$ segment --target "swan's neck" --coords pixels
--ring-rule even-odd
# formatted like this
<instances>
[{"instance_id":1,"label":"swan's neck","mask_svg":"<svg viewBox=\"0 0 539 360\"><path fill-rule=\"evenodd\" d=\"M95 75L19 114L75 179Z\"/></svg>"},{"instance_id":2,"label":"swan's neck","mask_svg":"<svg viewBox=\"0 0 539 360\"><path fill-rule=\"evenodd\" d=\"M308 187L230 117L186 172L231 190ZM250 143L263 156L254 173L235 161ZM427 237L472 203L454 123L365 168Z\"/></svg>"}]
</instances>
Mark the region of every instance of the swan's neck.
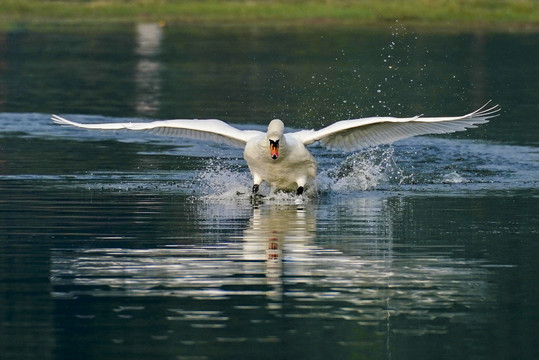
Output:
<instances>
[{"instance_id":1,"label":"swan's neck","mask_svg":"<svg viewBox=\"0 0 539 360\"><path fill-rule=\"evenodd\" d=\"M268 154L272 159L276 160L282 156L286 153L286 142L284 136L284 123L278 119L274 119L269 123L267 133L266 140L266 144L262 146L268 150Z\"/></svg>"}]
</instances>

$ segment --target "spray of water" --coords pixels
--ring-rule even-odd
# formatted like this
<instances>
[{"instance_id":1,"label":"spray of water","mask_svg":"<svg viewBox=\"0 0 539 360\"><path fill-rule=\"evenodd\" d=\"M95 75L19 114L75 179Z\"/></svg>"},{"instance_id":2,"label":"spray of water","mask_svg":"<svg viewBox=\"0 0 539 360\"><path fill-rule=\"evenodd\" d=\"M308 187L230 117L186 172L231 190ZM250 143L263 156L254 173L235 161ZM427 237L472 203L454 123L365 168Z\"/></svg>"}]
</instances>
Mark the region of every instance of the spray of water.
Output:
<instances>
[{"instance_id":1,"label":"spray of water","mask_svg":"<svg viewBox=\"0 0 539 360\"><path fill-rule=\"evenodd\" d=\"M394 147L380 147L365 150L348 156L338 163L319 163L319 173L315 183L306 190L303 199L313 199L320 193L328 194L337 193L350 193L364 191L401 183L407 178L393 160ZM248 171L243 165L229 164L223 159L208 159L206 167L197 173L196 180L204 201L248 200L251 194L252 180ZM279 203L296 203L298 198L294 193L273 192L264 182L260 189L260 193L264 195L264 200Z\"/></svg>"},{"instance_id":2,"label":"spray of water","mask_svg":"<svg viewBox=\"0 0 539 360\"><path fill-rule=\"evenodd\" d=\"M209 199L214 198L236 198L240 195L249 194L252 183L249 172L242 165L232 164L221 158L208 158L205 168L197 172L195 179L199 187L202 196Z\"/></svg>"},{"instance_id":3,"label":"spray of water","mask_svg":"<svg viewBox=\"0 0 539 360\"><path fill-rule=\"evenodd\" d=\"M370 190L388 185L397 184L401 183L405 177L402 170L397 166L393 159L394 147L379 147L369 149L349 155L340 163L326 169L321 170L317 180L319 189L323 191L338 193L346 193Z\"/></svg>"}]
</instances>

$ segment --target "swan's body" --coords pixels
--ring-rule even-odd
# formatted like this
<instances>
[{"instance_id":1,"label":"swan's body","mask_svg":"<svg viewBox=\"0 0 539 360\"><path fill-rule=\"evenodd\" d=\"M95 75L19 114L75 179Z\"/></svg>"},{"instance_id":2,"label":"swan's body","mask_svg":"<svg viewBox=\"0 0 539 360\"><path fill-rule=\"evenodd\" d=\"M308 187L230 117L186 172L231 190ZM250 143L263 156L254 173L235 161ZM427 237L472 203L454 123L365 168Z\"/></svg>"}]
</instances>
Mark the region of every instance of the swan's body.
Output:
<instances>
[{"instance_id":1,"label":"swan's body","mask_svg":"<svg viewBox=\"0 0 539 360\"><path fill-rule=\"evenodd\" d=\"M244 156L253 177L254 186L259 185L263 181L278 189L289 191L297 191L297 189L302 188L316 177L316 161L312 155L305 146L293 133L289 134L283 134L284 126L281 120L276 120L271 121L268 127L268 133L260 135L247 142L245 147ZM273 156L268 150L269 140L273 138L270 135L275 128L278 132L273 132L274 136L274 141L278 141L278 153Z\"/></svg>"},{"instance_id":2,"label":"swan's body","mask_svg":"<svg viewBox=\"0 0 539 360\"><path fill-rule=\"evenodd\" d=\"M316 161L305 146L318 142L332 149L356 150L365 147L389 143L416 135L450 133L476 127L476 125L488 122L489 118L496 116L499 109L497 105L490 108L483 107L467 115L456 117L422 117L418 116L409 118L377 117L340 121L319 130L303 130L285 134L283 121L276 119L271 121L266 132L247 130L240 130L219 120L170 120L145 123L125 123L83 124L70 121L55 115L51 119L56 123L89 129L110 130L145 130L167 135L223 142L240 147L244 147L244 156L253 177L253 193L257 193L259 185L265 181L273 188L288 191L295 191L301 195L305 185L313 181L316 175Z\"/></svg>"}]
</instances>

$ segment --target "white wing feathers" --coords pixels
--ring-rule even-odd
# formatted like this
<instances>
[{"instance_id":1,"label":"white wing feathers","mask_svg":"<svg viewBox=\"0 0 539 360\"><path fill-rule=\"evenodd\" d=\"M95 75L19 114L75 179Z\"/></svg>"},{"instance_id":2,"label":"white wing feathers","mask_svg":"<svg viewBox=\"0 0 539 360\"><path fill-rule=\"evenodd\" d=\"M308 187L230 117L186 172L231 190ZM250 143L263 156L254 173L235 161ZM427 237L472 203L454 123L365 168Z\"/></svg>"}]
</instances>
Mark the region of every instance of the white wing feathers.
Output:
<instances>
[{"instance_id":1,"label":"white wing feathers","mask_svg":"<svg viewBox=\"0 0 539 360\"><path fill-rule=\"evenodd\" d=\"M303 130L289 134L305 145L311 144L318 141L329 148L352 151L365 147L389 143L402 139L418 135L450 133L476 127L475 125L485 123L491 118L497 116L500 109L497 105L487 108L488 103L476 111L460 117L425 117L417 116L409 118L377 117L340 121L319 130ZM194 120L186 119L157 121L145 123L120 123L84 124L71 121L52 114L52 119L55 123L88 129L107 130L123 130L150 131L158 134L219 142L243 148L249 140L264 133L260 131L237 129L220 120Z\"/></svg>"},{"instance_id":2,"label":"white wing feathers","mask_svg":"<svg viewBox=\"0 0 539 360\"><path fill-rule=\"evenodd\" d=\"M417 116L409 118L377 117L340 121L317 131L313 130L306 130L293 133L293 136L306 145L311 144L317 141L329 148L335 149L354 150L370 146L375 146L394 142L398 140L418 135L450 133L476 127L475 125L488 122L488 119L497 116L500 108L496 105L486 109L487 104L475 111L461 117L423 117Z\"/></svg>"},{"instance_id":3,"label":"white wing feathers","mask_svg":"<svg viewBox=\"0 0 539 360\"><path fill-rule=\"evenodd\" d=\"M118 123L86 124L70 121L56 115L52 115L51 120L58 124L74 126L87 129L102 130L122 130L149 131L157 134L218 142L223 142L233 146L244 147L247 141L254 137L263 133L259 131L245 130L240 130L220 120L193 120L189 119L157 121L145 123Z\"/></svg>"}]
</instances>

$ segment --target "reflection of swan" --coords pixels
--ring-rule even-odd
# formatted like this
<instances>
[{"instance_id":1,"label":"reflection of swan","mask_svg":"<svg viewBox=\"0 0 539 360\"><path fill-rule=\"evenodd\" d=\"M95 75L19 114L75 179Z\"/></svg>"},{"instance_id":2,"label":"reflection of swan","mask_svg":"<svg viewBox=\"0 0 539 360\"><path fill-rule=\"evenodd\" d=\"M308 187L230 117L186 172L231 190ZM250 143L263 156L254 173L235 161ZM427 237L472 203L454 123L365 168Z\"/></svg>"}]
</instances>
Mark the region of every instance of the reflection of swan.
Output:
<instances>
[{"instance_id":1,"label":"reflection of swan","mask_svg":"<svg viewBox=\"0 0 539 360\"><path fill-rule=\"evenodd\" d=\"M248 261L250 268L254 260L262 261L266 269L265 274L269 285L273 286L273 290L267 294L279 298L282 294L282 285L283 263L284 257L292 258L296 261L301 261L305 257L309 258L309 251L308 247L315 233L316 227L316 221L312 211L290 206L272 206L268 207L255 208L248 227L243 234L243 245L242 258Z\"/></svg>"},{"instance_id":2,"label":"reflection of swan","mask_svg":"<svg viewBox=\"0 0 539 360\"><path fill-rule=\"evenodd\" d=\"M219 120L173 120L144 123L127 123L81 124L53 115L52 120L59 124L75 126L88 129L113 130L127 129L132 130L150 130L164 134L223 142L245 148L244 156L253 177L253 193L258 193L259 185L264 181L278 189L302 193L305 185L313 180L316 174L316 162L305 146L317 142L331 148L338 148L348 150L355 150L363 147L389 143L415 135L448 133L465 130L486 122L499 111L497 106L485 109L486 105L472 113L458 117L415 117L407 118L377 117L340 121L320 130L304 130L285 134L283 121L275 119L270 122L267 132L248 130L240 130Z\"/></svg>"},{"instance_id":3,"label":"reflection of swan","mask_svg":"<svg viewBox=\"0 0 539 360\"><path fill-rule=\"evenodd\" d=\"M483 307L486 294L488 269L473 261L455 258L437 252L401 254L394 250L392 226L399 205L386 198L371 198L337 204L328 213L279 205L264 204L258 209L254 209L248 225L240 235L236 232L229 237L222 236L216 241L195 238L190 243L150 249L113 248L95 249L54 250L51 277L56 297L70 298L79 295L144 297L149 296L184 297L195 299L229 299L235 307L254 302L260 307L264 301L271 303L271 309L280 308L284 302L288 305L282 309L287 317L321 317L345 319L373 325L388 322L388 314L430 318L453 317L456 313L451 309ZM353 230L328 228L342 223L336 218L355 210Z\"/></svg>"}]
</instances>

